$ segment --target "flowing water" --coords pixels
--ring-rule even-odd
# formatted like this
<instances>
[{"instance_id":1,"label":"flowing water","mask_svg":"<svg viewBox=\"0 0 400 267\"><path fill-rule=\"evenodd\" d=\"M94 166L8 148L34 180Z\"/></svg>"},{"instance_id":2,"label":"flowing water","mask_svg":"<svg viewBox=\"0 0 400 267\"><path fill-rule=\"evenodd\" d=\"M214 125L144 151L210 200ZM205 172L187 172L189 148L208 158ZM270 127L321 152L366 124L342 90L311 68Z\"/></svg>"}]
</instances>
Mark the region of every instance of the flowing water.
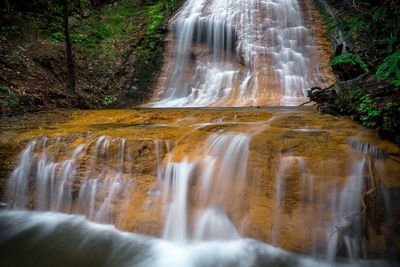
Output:
<instances>
[{"instance_id":1,"label":"flowing water","mask_svg":"<svg viewBox=\"0 0 400 267\"><path fill-rule=\"evenodd\" d=\"M293 105L306 101L306 90L314 86L323 86L332 84L333 77L329 72L329 49L326 49L327 39L323 34L313 39L310 31L317 27L323 28L320 18L310 1L284 0L221 0L217 1L189 0L178 14L171 21L172 30L162 75L160 77L155 96L152 105L161 107L190 106L232 106L255 105ZM314 38L319 34L314 33Z\"/></svg>"},{"instance_id":2,"label":"flowing water","mask_svg":"<svg viewBox=\"0 0 400 267\"><path fill-rule=\"evenodd\" d=\"M389 156L399 154L399 148L389 142L377 139L374 131L366 130L346 118L337 118L329 115L317 116L311 108L265 108L155 109L58 112L43 114L49 119L37 118L32 127L11 125L3 128L4 136L3 144L12 142L23 148L16 165L5 186L5 200L13 211L0 211L0 222L4 225L0 238L1 256L5 262L23 262L24 258L40 264L40 255L50 253L55 256L49 260L49 265L72 261L74 265L95 265L101 260L103 265L188 266L236 266L315 265L328 264L338 258L347 257L353 260L341 263L353 265L385 264L385 261L363 261L359 258L377 257L395 261L396 248L387 245L396 242L397 235L395 224L398 213L399 164ZM369 215L380 221L367 221L368 238L365 236L362 212L363 192L372 188L369 168L381 177L375 181L374 205ZM46 123L62 115L69 118L62 123ZM113 224L115 228L87 222L86 220L106 224ZM104 247L94 248L92 242L100 242ZM67 216L60 213L78 214L82 216ZM19 253L25 253L26 257L19 258Z\"/></svg>"},{"instance_id":3,"label":"flowing water","mask_svg":"<svg viewBox=\"0 0 400 267\"><path fill-rule=\"evenodd\" d=\"M400 180L399 147L390 142L378 139L374 131L365 129L348 119L318 114L310 107L279 107L305 101L305 90L310 86L328 84L333 81L328 66L329 53L320 18L310 2L289 0L260 1L256 0L189 0L171 21L171 31L163 69L150 108L126 110L84 111L56 111L33 115L3 124L0 142L0 156L9 160L10 176L0 181L3 198L0 214L0 258L3 266L311 266L331 265L388 266L398 263L399 252ZM271 107L156 108L158 106L236 106L249 105L275 105Z\"/></svg>"}]
</instances>

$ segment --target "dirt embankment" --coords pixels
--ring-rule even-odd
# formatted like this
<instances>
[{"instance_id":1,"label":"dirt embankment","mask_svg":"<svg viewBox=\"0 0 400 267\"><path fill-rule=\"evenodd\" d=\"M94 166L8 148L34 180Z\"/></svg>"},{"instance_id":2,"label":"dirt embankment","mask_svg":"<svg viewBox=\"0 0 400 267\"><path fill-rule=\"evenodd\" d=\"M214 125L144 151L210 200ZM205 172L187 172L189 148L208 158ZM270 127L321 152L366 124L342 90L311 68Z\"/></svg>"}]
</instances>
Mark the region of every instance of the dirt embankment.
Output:
<instances>
[{"instance_id":1,"label":"dirt embankment","mask_svg":"<svg viewBox=\"0 0 400 267\"><path fill-rule=\"evenodd\" d=\"M167 31L167 21L180 5L179 1L173 1L175 6L169 6L167 10L162 1L146 2L138 0L134 1L96 1L106 3L99 6L88 6L71 12L70 16L73 56L75 64L76 85L75 92L67 91L66 86L66 55L62 24L59 13L53 11L62 8L56 4L46 5L47 10L32 4L34 11L25 9L21 6L14 6L0 21L1 34L0 39L0 115L9 117L13 114L58 108L79 108L88 109L111 108L138 105L150 96L153 78L160 68L164 46L163 37Z\"/></svg>"}]
</instances>

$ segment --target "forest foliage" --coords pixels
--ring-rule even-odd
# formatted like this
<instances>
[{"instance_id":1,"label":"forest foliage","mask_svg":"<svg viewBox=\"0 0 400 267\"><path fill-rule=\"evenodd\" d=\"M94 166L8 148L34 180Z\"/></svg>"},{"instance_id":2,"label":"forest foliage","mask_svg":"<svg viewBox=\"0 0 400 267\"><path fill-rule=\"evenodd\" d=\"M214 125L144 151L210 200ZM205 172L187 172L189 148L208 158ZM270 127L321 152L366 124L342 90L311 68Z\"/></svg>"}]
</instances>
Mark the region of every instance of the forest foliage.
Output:
<instances>
[{"instance_id":1,"label":"forest foliage","mask_svg":"<svg viewBox=\"0 0 400 267\"><path fill-rule=\"evenodd\" d=\"M76 0L69 0L70 10L69 24L71 29L71 40L76 44L88 48L94 47L103 41L118 36L131 33L134 29L135 25L131 20L136 18L140 15L146 15L147 25L147 31L149 35L154 34L157 27L164 22L165 16L174 11L179 5L181 1L177 0L148 1L116 0L112 1ZM1 8L3 14L16 22L28 13L23 12L28 11L29 18L23 18L35 32L44 36L49 39L62 42L66 40L63 31L63 0L58 0L54 1L50 0L25 1L17 0L13 1L9 0L5 0ZM2 23L1 28L1 33L5 35L14 34L22 34L22 26L12 23L8 25Z\"/></svg>"},{"instance_id":2,"label":"forest foliage","mask_svg":"<svg viewBox=\"0 0 400 267\"><path fill-rule=\"evenodd\" d=\"M98 87L95 80L109 80L115 83L114 87L120 86L117 75L120 69L115 68L122 65L135 76L134 84L129 87L136 87L134 99L145 97L154 75L161 63L164 46L164 39L167 32L167 21L181 5L184 0L69 0L69 19L68 19L70 39L74 46L74 51L81 57L83 55L88 64L95 66L96 77L84 74L94 71L92 69L75 74L79 77L84 76L85 83L90 79L95 82L87 86ZM65 42L64 21L63 22L64 0L5 0L0 2L0 33L4 41L11 44L16 39L24 39L25 44L19 45L4 58L4 63L9 64L21 54L21 48L44 39L49 42L61 44ZM95 89L102 97L96 106L108 107L117 105L130 93L126 91L126 86L118 92L109 88L111 83L107 82L105 90ZM9 94L7 105L16 105L19 98L14 96L9 86L11 81L0 81L1 95ZM36 63L43 65L48 64L39 57ZM128 62L128 58L134 58Z\"/></svg>"},{"instance_id":3,"label":"forest foliage","mask_svg":"<svg viewBox=\"0 0 400 267\"><path fill-rule=\"evenodd\" d=\"M353 119L360 121L364 126L378 128L378 132L383 136L400 144L400 25L399 21L400 13L400 2L396 0L364 0L360 1L346 0L328 0L331 10L319 7L326 23L328 33L335 45L335 54L331 59L332 69L338 78L337 82L325 89L313 91L309 89L309 97L318 103L321 110L331 114L351 115Z\"/></svg>"},{"instance_id":4,"label":"forest foliage","mask_svg":"<svg viewBox=\"0 0 400 267\"><path fill-rule=\"evenodd\" d=\"M333 4L341 3L346 8L352 11L352 16L347 16L334 22L328 18L328 31L336 34L339 30L343 30L345 34L344 38L356 43L357 50L353 51L347 51L343 54L338 55L332 59L331 64L335 65L346 62L360 66L365 72L369 72L370 67L380 80L390 79L392 83L398 86L400 85L400 25L399 21L400 13L400 2L391 0L379 1L370 0L358 2L352 1L337 1Z\"/></svg>"}]
</instances>

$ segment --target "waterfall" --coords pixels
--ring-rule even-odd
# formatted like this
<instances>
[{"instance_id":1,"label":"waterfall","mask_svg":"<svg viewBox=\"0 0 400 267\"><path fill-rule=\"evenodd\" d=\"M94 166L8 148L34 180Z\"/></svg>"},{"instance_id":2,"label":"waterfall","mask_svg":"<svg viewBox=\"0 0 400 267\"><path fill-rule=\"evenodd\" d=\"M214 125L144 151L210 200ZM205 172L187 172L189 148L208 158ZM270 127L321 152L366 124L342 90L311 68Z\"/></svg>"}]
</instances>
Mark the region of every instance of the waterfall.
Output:
<instances>
[{"instance_id":1,"label":"waterfall","mask_svg":"<svg viewBox=\"0 0 400 267\"><path fill-rule=\"evenodd\" d=\"M125 139L110 140L105 136L101 136L97 141L92 155L88 150L94 141L87 146L80 144L69 154L65 157L65 151L59 147L59 139L53 144L46 138L31 142L21 153L17 168L13 172L8 182L9 199L11 207L21 209L50 210L56 212L69 212L85 214L90 219L104 223L116 223L108 209L113 205L112 201L122 193L127 198L132 184L124 179L124 165ZM116 155L111 155L110 144L116 142L120 143ZM79 157L89 157L87 167L83 170L83 164ZM28 200L29 192L35 192L36 197ZM114 162L118 163L117 168L113 167ZM104 164L101 171L98 164Z\"/></svg>"},{"instance_id":2,"label":"waterfall","mask_svg":"<svg viewBox=\"0 0 400 267\"><path fill-rule=\"evenodd\" d=\"M188 190L189 180L193 169L193 165L184 160L183 162L177 163L170 163L167 165L164 177L165 177L165 186L168 190L170 184L172 187L171 194L172 202L169 204L163 237L170 240L177 241L186 241L187 237L187 204Z\"/></svg>"},{"instance_id":3,"label":"waterfall","mask_svg":"<svg viewBox=\"0 0 400 267\"><path fill-rule=\"evenodd\" d=\"M28 142L20 154L8 181L5 195L10 209L46 212L60 219L58 213L83 215L81 220L113 225L120 230L159 238L152 246L160 249L160 266L164 263L190 265L195 261L197 250L212 244L247 244L247 238L266 242L273 246L323 259L326 264L336 264L344 256L355 262L375 255L377 248L384 255L391 255L386 249L383 242L393 242L397 235L395 230L397 166L381 148L354 135L360 130L350 121L329 116L310 116L312 109L284 108L234 108L212 109L171 109L125 110L109 122L113 134L124 138L107 136L102 130L95 135L69 134L82 131L82 124L72 122L67 133L60 136L58 127L46 137L38 137ZM169 261L167 253L164 249L187 255L178 262ZM381 243L371 250L371 239ZM10 213L12 217L30 213L21 210L21 213ZM95 121L86 128L95 129L99 122ZM101 111L97 111L95 118L102 122ZM78 121L88 121L82 112ZM116 127L114 121L125 122L121 127Z\"/></svg>"},{"instance_id":4,"label":"waterfall","mask_svg":"<svg viewBox=\"0 0 400 267\"><path fill-rule=\"evenodd\" d=\"M368 258L367 245L367 230L365 225L374 225L375 218L368 218L378 215L381 224L384 222L390 224L391 201L387 190L382 180L376 180L379 175L376 171L375 164L385 159L385 154L373 144L353 141L349 144L356 150L351 153L362 155L360 159L356 158L351 162L350 171L343 186L337 181L329 181L336 175L327 173L324 180L317 180L310 171L309 163L302 157L289 155L281 156L276 176L274 217L270 234L269 242L276 245L286 240L281 240L290 227L297 227L306 233L307 241L302 244L302 251L317 255L326 254L328 259L333 263L339 256L345 256L351 259ZM296 217L293 211L288 213L288 209L293 209L292 204L295 197L299 200L297 209L301 215L301 219ZM366 194L371 194L373 205L369 207L366 198ZM328 226L324 230L318 229L317 223ZM295 219L299 226L289 225L291 219ZM376 177L370 177L372 171ZM323 195L324 190L330 194ZM329 169L323 165L324 171ZM367 208L372 214L367 214ZM325 210L326 206L331 208ZM321 244L321 240L326 241Z\"/></svg>"},{"instance_id":5,"label":"waterfall","mask_svg":"<svg viewBox=\"0 0 400 267\"><path fill-rule=\"evenodd\" d=\"M28 193L28 180L32 165L33 164L32 159L32 154L34 149L36 145L36 142L31 142L23 151L20 155L18 162L18 166L12 173L7 185L12 193L13 196L9 205L13 208L24 208L27 201Z\"/></svg>"},{"instance_id":6,"label":"waterfall","mask_svg":"<svg viewBox=\"0 0 400 267\"><path fill-rule=\"evenodd\" d=\"M238 237L237 229L218 205L227 205L224 192L233 192L239 190L244 184L246 176L248 149L250 138L246 135L230 133L225 135L221 135L215 134L208 137L205 143L204 153L197 156L189 163L186 157L180 162L173 162L170 159L165 168L160 168L161 174L159 175L164 181L164 200L167 205L166 211L167 215L163 237L169 240L180 241L187 241L193 238L196 240L211 239L230 239ZM202 211L197 223L192 234L188 234L187 226L189 225L188 214L188 198L191 180L195 180L200 185L196 193L191 191L192 195L197 194L199 197L196 203L191 203L192 208L207 205L204 211ZM239 205L239 199L238 202L229 202L231 206ZM219 194L212 194L214 192L219 192Z\"/></svg>"},{"instance_id":7,"label":"waterfall","mask_svg":"<svg viewBox=\"0 0 400 267\"><path fill-rule=\"evenodd\" d=\"M48 120L36 127L22 127L15 143L25 146L16 159L16 164L3 190L6 203L0 203L0 260L10 267L15 263L48 266L70 265L79 266L223 266L371 266L398 263L398 249L394 244L399 235L396 231L400 167L386 150L395 155L400 154L398 147L378 139L375 132L361 128L347 118L316 114L310 107L266 107L296 105L306 100L306 89L315 85L323 87L333 81L327 57L329 53L315 36L314 9L309 0L188 0L171 21L163 67L149 108L117 110L67 111L65 122L48 125ZM4 129L15 136L14 129ZM373 261L370 257L384 258Z\"/></svg>"},{"instance_id":8,"label":"waterfall","mask_svg":"<svg viewBox=\"0 0 400 267\"><path fill-rule=\"evenodd\" d=\"M178 106L189 106L266 105L292 105L305 100L307 88L316 84L321 84L330 74L320 75L319 71L310 67L310 61L316 49L308 29L303 22L303 16L298 0L216 0L212 1L196 0L189 0L175 17L171 20L170 25L172 38L171 52L167 54L163 71L170 75L161 79L169 81L160 85L153 100L153 106L161 107Z\"/></svg>"},{"instance_id":9,"label":"waterfall","mask_svg":"<svg viewBox=\"0 0 400 267\"><path fill-rule=\"evenodd\" d=\"M330 261L334 260L341 248L341 253L352 259L361 257L367 258L365 229L363 224L368 220L366 212L367 207L361 206L366 204L364 190L377 196L374 200L376 206L380 206L379 200L385 202L382 208L386 213L381 220L388 222L390 221L389 215L390 211L390 198L382 181L370 176L374 172L373 165L375 161L381 160L385 157L380 150L372 143L354 142L355 148L363 154L362 159L353 163L353 170L340 194L338 201L338 206L333 209L334 217L332 222L331 233L328 239L327 254ZM373 207L369 207L370 210L377 209ZM369 185L368 190L364 189Z\"/></svg>"}]
</instances>

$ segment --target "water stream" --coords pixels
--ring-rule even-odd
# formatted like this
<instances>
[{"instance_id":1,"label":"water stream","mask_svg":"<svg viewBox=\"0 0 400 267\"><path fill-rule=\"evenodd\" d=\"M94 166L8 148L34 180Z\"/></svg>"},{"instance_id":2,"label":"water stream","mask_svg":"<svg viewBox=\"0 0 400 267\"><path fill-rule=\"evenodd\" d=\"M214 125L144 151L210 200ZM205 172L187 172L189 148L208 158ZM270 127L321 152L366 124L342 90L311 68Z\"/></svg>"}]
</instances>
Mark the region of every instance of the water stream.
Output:
<instances>
[{"instance_id":1,"label":"water stream","mask_svg":"<svg viewBox=\"0 0 400 267\"><path fill-rule=\"evenodd\" d=\"M0 260L4 266L322 266L378 266L398 264L399 248L397 244L400 200L400 167L393 155L400 154L399 147L390 142L379 139L374 131L365 129L348 119L318 114L310 107L287 107L305 101L305 90L311 86L328 84L334 80L328 66L329 53L320 18L311 2L291 0L188 0L170 22L171 27L163 71L157 83L154 97L147 108L124 110L80 111L55 111L30 117L25 121L4 126L0 149L8 149L11 142L18 155L7 182L0 183L3 194L0 215Z\"/></svg>"}]
</instances>

